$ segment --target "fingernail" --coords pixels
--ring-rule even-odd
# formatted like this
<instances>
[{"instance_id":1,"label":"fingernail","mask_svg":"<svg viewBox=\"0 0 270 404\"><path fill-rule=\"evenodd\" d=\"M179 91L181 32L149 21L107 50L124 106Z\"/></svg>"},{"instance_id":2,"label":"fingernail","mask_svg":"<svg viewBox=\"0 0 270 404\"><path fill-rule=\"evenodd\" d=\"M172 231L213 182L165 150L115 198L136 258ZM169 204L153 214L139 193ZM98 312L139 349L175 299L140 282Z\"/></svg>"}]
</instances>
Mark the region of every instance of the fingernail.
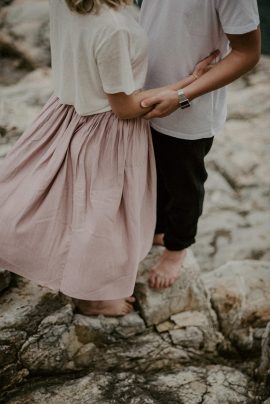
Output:
<instances>
[{"instance_id":1,"label":"fingernail","mask_svg":"<svg viewBox=\"0 0 270 404\"><path fill-rule=\"evenodd\" d=\"M146 107L148 106L143 102L141 102L141 107L145 108Z\"/></svg>"}]
</instances>

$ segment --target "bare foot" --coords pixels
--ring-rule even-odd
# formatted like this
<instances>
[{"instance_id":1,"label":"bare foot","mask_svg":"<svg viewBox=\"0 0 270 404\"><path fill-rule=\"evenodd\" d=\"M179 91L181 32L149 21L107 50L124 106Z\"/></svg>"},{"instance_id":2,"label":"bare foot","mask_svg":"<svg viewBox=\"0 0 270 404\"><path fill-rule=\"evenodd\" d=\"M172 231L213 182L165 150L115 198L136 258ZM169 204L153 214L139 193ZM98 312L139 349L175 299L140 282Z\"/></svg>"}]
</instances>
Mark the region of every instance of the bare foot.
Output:
<instances>
[{"instance_id":1,"label":"bare foot","mask_svg":"<svg viewBox=\"0 0 270 404\"><path fill-rule=\"evenodd\" d=\"M153 241L153 245L165 246L164 245L164 234L155 234Z\"/></svg>"},{"instance_id":2,"label":"bare foot","mask_svg":"<svg viewBox=\"0 0 270 404\"><path fill-rule=\"evenodd\" d=\"M186 249L179 251L170 251L166 249L158 261L151 270L149 276L149 286L152 288L167 288L171 286L176 280L179 276L181 269L181 267L186 255Z\"/></svg>"},{"instance_id":3,"label":"bare foot","mask_svg":"<svg viewBox=\"0 0 270 404\"><path fill-rule=\"evenodd\" d=\"M134 309L132 303L136 302L134 297L129 297L124 299L109 300L103 301L91 301L76 299L73 298L73 300L79 313L88 316L99 315L101 314L105 316L123 316L129 313Z\"/></svg>"}]
</instances>

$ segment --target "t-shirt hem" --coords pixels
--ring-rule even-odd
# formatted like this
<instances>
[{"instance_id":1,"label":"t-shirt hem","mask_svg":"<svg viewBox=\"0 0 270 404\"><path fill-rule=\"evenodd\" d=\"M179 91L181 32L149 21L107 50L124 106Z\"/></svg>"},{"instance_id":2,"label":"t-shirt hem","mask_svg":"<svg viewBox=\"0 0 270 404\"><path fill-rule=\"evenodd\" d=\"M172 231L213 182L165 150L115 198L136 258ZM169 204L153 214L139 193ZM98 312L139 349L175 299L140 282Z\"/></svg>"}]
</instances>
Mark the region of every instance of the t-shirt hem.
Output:
<instances>
[{"instance_id":1,"label":"t-shirt hem","mask_svg":"<svg viewBox=\"0 0 270 404\"><path fill-rule=\"evenodd\" d=\"M104 87L103 89L105 93L110 94L125 93L126 95L130 95L134 93L136 90L135 85L134 87L124 88L119 87L115 88L108 88Z\"/></svg>"},{"instance_id":2,"label":"t-shirt hem","mask_svg":"<svg viewBox=\"0 0 270 404\"><path fill-rule=\"evenodd\" d=\"M177 138L187 140L196 140L204 138L209 138L218 135L223 128L225 123L225 122L221 125L208 131L194 134L188 134L181 132L175 132L171 130L163 128L151 122L150 124L152 128L161 133L165 135L171 136Z\"/></svg>"},{"instance_id":3,"label":"t-shirt hem","mask_svg":"<svg viewBox=\"0 0 270 404\"><path fill-rule=\"evenodd\" d=\"M112 111L111 107L109 106L104 107L100 109L93 111L82 111L77 108L76 103L75 105L71 103L67 102L64 102L61 98L61 96L57 95L55 91L53 92L53 96L54 96L59 99L60 103L64 105L68 105L73 107L78 115L83 116L87 116L94 115L107 112Z\"/></svg>"},{"instance_id":4,"label":"t-shirt hem","mask_svg":"<svg viewBox=\"0 0 270 404\"><path fill-rule=\"evenodd\" d=\"M223 29L226 34L244 34L253 31L255 31L258 27L260 23L260 22L258 19L257 22L250 23L246 25L242 26L223 26Z\"/></svg>"}]
</instances>

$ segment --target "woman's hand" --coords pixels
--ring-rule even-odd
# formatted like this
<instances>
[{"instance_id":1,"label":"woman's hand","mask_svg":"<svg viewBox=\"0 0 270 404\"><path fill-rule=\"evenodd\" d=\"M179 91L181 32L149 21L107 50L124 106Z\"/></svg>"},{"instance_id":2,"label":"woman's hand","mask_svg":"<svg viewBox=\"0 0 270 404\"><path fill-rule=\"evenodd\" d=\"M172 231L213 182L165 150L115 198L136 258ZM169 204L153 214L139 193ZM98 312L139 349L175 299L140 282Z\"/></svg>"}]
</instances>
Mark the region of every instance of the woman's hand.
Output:
<instances>
[{"instance_id":1,"label":"woman's hand","mask_svg":"<svg viewBox=\"0 0 270 404\"><path fill-rule=\"evenodd\" d=\"M215 51L211 53L208 57L205 58L196 65L194 70L192 73L192 74L196 79L200 77L204 74L208 72L214 65L212 63L216 57L217 58L219 56L220 52L219 50L215 50Z\"/></svg>"}]
</instances>

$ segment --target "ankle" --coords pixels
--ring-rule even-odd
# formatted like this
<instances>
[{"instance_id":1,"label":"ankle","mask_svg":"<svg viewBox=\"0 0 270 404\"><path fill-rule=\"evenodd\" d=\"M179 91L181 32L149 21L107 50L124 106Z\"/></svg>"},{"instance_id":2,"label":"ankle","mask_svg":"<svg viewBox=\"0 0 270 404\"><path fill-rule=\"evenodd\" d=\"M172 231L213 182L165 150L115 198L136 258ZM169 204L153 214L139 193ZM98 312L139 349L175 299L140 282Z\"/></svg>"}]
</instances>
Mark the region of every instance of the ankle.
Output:
<instances>
[{"instance_id":1,"label":"ankle","mask_svg":"<svg viewBox=\"0 0 270 404\"><path fill-rule=\"evenodd\" d=\"M186 249L174 251L175 250L169 250L166 248L164 252L164 258L165 258L172 261L178 261L184 258L185 256L187 251Z\"/></svg>"}]
</instances>

